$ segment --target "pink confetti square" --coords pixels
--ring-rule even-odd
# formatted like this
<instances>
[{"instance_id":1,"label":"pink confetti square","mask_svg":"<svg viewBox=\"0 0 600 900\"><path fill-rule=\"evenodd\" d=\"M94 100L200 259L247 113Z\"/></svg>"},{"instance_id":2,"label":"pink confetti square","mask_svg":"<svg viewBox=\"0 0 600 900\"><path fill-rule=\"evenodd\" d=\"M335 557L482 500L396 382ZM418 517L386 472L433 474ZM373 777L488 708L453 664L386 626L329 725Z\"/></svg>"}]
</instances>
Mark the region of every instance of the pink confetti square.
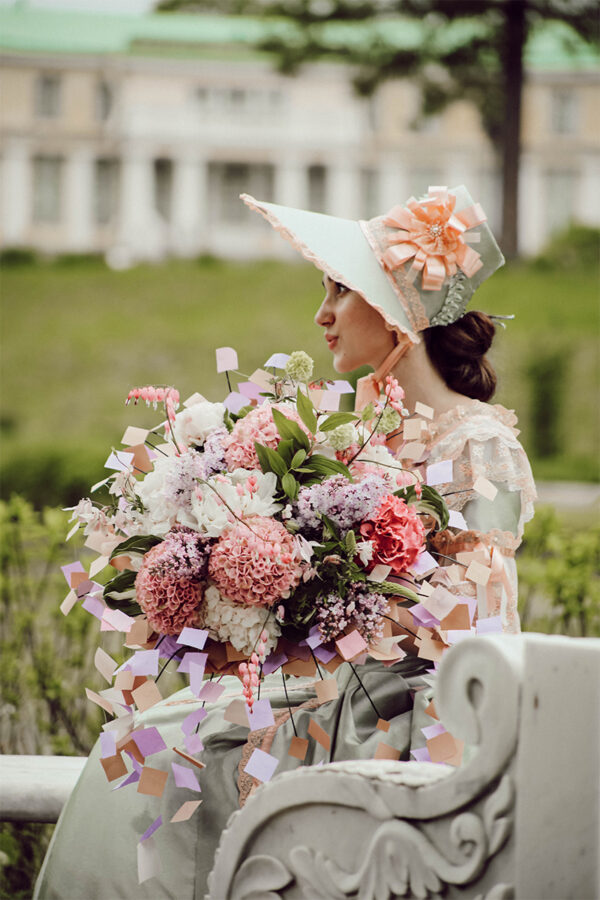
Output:
<instances>
[{"instance_id":1,"label":"pink confetti square","mask_svg":"<svg viewBox=\"0 0 600 900\"><path fill-rule=\"evenodd\" d=\"M367 649L367 644L361 634L355 629L347 635L335 641L335 643L342 658L346 660L352 660Z\"/></svg>"}]
</instances>

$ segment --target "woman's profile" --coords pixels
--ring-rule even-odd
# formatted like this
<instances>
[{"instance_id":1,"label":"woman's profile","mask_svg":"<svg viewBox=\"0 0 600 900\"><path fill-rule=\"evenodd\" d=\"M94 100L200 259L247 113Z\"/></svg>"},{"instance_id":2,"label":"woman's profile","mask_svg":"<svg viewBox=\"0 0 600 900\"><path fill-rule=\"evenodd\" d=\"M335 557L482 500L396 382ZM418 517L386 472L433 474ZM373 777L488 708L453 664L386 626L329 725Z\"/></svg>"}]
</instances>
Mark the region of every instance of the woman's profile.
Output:
<instances>
[{"instance_id":1,"label":"woman's profile","mask_svg":"<svg viewBox=\"0 0 600 900\"><path fill-rule=\"evenodd\" d=\"M455 189L431 188L427 197L393 206L387 214L361 223L265 203L244 195L242 199L323 273L324 296L315 316L339 374L369 365L374 372L358 382L356 400L358 409L377 399L389 374L404 388L406 408L419 412L423 426L411 438L414 462L425 467L439 464L445 475L438 487L451 511L449 527L434 539L441 565L439 580L447 590L473 602L475 617L493 619L504 632L519 631L515 552L522 538L524 523L532 516L535 490L527 457L517 438L515 414L490 403L497 381L486 355L495 333L494 319L466 308L476 288L504 262L482 211L463 186ZM204 747L201 759L208 761L198 810L191 821L161 829L161 870L139 885L135 854L140 835L151 823L145 796L108 786L94 750L58 824L35 891L38 898L204 898L215 850L229 816L250 798L257 784L243 769L253 749L260 748L282 759L279 771L336 760L374 757L379 739L376 722L382 717L389 725L386 739L406 761L424 747L423 712L431 696L424 675L432 667L431 658L420 657L407 631L407 657L391 666L370 658L361 669L360 684L348 663L336 669L337 697L323 701L316 695L313 678L297 678L283 692L281 677L267 676L261 689L275 711L275 725L253 732L222 717L233 696L239 696L239 685L233 677L221 700L211 706L198 731ZM186 689L138 715L139 726L157 726L168 747L172 747L196 697ZM485 589L461 577L455 554L478 547L489 551L495 575ZM311 721L321 727L330 743L314 741L304 761L287 754L292 735L305 736ZM153 813L168 823L176 806L169 783ZM154 765L168 767L169 749L152 757Z\"/></svg>"}]
</instances>

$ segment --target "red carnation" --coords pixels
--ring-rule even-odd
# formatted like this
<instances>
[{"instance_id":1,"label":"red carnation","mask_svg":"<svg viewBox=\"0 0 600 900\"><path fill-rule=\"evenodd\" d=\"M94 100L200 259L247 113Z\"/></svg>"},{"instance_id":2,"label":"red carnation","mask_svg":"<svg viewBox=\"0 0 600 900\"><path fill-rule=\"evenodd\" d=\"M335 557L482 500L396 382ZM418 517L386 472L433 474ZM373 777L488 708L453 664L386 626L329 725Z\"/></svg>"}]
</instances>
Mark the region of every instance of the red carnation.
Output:
<instances>
[{"instance_id":1,"label":"red carnation","mask_svg":"<svg viewBox=\"0 0 600 900\"><path fill-rule=\"evenodd\" d=\"M405 501L389 493L384 497L372 516L361 524L360 533L366 539L372 542L374 550L370 565L370 569L379 564L390 566L394 575L399 575L407 571L415 562L425 543L425 530L414 508L407 505Z\"/></svg>"}]
</instances>

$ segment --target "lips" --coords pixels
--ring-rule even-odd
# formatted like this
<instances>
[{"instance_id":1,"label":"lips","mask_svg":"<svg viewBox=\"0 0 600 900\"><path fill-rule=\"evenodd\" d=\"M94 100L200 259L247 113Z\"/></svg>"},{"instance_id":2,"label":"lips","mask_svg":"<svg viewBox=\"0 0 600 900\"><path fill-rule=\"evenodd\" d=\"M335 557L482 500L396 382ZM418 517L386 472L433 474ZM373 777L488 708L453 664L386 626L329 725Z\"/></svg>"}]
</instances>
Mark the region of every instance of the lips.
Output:
<instances>
[{"instance_id":1,"label":"lips","mask_svg":"<svg viewBox=\"0 0 600 900\"><path fill-rule=\"evenodd\" d=\"M329 350L333 349L338 340L337 336L326 334L325 339L328 345Z\"/></svg>"}]
</instances>

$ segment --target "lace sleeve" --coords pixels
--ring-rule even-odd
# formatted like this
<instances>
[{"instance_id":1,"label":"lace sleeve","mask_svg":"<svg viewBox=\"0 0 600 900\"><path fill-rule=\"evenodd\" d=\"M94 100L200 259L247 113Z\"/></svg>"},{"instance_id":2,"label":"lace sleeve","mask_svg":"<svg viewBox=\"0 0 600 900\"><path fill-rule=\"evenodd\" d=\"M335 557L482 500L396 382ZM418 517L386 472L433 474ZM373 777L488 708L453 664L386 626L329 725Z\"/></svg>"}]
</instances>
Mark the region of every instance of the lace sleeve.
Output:
<instances>
[{"instance_id":1,"label":"lace sleeve","mask_svg":"<svg viewBox=\"0 0 600 900\"><path fill-rule=\"evenodd\" d=\"M454 556L457 552L474 550L478 543L486 547L496 569L496 581L485 591L476 589L472 583L463 582L455 587L461 593L478 597L478 617L500 615L504 631L518 632L520 627L517 610L517 576L514 554L522 539L524 525L533 515L533 503L536 493L528 458L517 438L516 416L500 406L489 406L474 400L472 405L462 407L439 419L431 428L428 464L451 458L453 465L453 481L437 487L451 509L460 511L465 520L468 531L453 530L439 537L447 546L437 548L440 552ZM476 492L472 486L480 475L493 484L497 491L493 501Z\"/></svg>"}]
</instances>

